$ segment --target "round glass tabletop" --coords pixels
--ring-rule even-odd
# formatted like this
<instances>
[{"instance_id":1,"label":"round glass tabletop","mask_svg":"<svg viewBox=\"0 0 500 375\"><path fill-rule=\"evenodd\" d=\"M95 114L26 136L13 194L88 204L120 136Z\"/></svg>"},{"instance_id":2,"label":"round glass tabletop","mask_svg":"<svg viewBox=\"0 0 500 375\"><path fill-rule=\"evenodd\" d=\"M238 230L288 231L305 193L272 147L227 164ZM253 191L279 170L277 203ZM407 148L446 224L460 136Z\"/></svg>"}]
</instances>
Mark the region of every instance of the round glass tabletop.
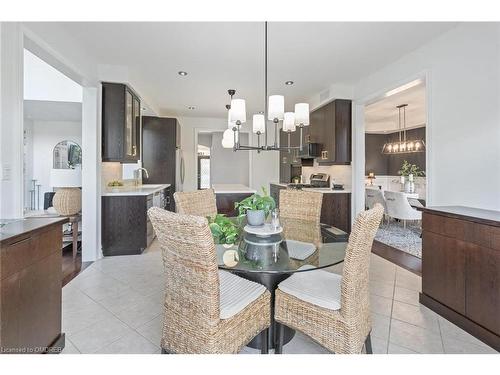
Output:
<instances>
[{"instance_id":1,"label":"round glass tabletop","mask_svg":"<svg viewBox=\"0 0 500 375\"><path fill-rule=\"evenodd\" d=\"M321 226L310 221L281 218L281 227L276 230L266 223L267 228L258 228L252 227L240 228L239 239L234 245L216 245L219 268L242 272L287 273L298 272L328 267L343 262L345 256L346 242L322 243Z\"/></svg>"}]
</instances>

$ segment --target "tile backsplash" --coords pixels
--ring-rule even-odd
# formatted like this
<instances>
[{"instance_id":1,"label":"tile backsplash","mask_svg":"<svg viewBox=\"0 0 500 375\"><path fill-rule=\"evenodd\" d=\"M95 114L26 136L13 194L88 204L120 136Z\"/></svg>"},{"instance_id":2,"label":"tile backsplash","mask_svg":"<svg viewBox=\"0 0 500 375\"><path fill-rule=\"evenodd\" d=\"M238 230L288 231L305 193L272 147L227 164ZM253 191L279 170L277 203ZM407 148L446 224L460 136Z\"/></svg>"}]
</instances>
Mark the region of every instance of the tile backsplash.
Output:
<instances>
[{"instance_id":1,"label":"tile backsplash","mask_svg":"<svg viewBox=\"0 0 500 375\"><path fill-rule=\"evenodd\" d=\"M123 175L121 163L117 162L103 162L101 165L101 173L102 191L105 191L108 183L114 180L122 180Z\"/></svg>"},{"instance_id":2,"label":"tile backsplash","mask_svg":"<svg viewBox=\"0 0 500 375\"><path fill-rule=\"evenodd\" d=\"M343 184L345 189L350 189L352 184L352 169L351 165L341 165L323 166L319 166L316 161L313 167L302 167L302 174L304 179L307 184L310 178L311 174L316 173L325 173L329 175L331 183L339 184Z\"/></svg>"}]
</instances>

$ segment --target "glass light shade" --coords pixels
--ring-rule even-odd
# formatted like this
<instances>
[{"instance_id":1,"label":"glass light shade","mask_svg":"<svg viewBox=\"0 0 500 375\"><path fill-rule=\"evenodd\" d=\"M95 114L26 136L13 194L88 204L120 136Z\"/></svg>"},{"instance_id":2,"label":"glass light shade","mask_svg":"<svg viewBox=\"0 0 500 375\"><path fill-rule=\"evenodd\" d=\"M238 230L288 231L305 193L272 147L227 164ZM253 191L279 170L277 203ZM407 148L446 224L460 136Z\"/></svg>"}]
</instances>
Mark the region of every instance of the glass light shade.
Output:
<instances>
[{"instance_id":1,"label":"glass light shade","mask_svg":"<svg viewBox=\"0 0 500 375\"><path fill-rule=\"evenodd\" d=\"M233 148L234 146L234 132L230 129L228 129L224 131L222 139L222 144L223 148ZM238 133L236 133L236 138L238 135Z\"/></svg>"},{"instance_id":2,"label":"glass light shade","mask_svg":"<svg viewBox=\"0 0 500 375\"><path fill-rule=\"evenodd\" d=\"M229 112L229 114L230 122L235 123L238 121L242 124L246 122L246 104L244 99L232 99L231 102L231 108Z\"/></svg>"},{"instance_id":3,"label":"glass light shade","mask_svg":"<svg viewBox=\"0 0 500 375\"><path fill-rule=\"evenodd\" d=\"M253 116L253 133L255 133L260 132L261 134L265 133L265 116L262 114L256 114L254 115Z\"/></svg>"},{"instance_id":4,"label":"glass light shade","mask_svg":"<svg viewBox=\"0 0 500 375\"><path fill-rule=\"evenodd\" d=\"M309 104L307 103L298 103L296 104L295 105L295 124L301 126L299 125L308 126L309 124Z\"/></svg>"},{"instance_id":5,"label":"glass light shade","mask_svg":"<svg viewBox=\"0 0 500 375\"><path fill-rule=\"evenodd\" d=\"M284 96L280 95L271 95L270 97L269 95L268 106L268 120L272 121L277 118L279 120L283 120L284 118Z\"/></svg>"},{"instance_id":6,"label":"glass light shade","mask_svg":"<svg viewBox=\"0 0 500 375\"><path fill-rule=\"evenodd\" d=\"M295 114L292 112L288 112L284 113L283 127L283 131L292 132L293 132L296 130L295 123Z\"/></svg>"},{"instance_id":7,"label":"glass light shade","mask_svg":"<svg viewBox=\"0 0 500 375\"><path fill-rule=\"evenodd\" d=\"M232 121L231 123L231 109L229 109L228 112L228 129L232 129L235 125Z\"/></svg>"},{"instance_id":8,"label":"glass light shade","mask_svg":"<svg viewBox=\"0 0 500 375\"><path fill-rule=\"evenodd\" d=\"M82 187L82 176L80 167L74 169L51 169L50 174L50 185L53 187Z\"/></svg>"}]
</instances>

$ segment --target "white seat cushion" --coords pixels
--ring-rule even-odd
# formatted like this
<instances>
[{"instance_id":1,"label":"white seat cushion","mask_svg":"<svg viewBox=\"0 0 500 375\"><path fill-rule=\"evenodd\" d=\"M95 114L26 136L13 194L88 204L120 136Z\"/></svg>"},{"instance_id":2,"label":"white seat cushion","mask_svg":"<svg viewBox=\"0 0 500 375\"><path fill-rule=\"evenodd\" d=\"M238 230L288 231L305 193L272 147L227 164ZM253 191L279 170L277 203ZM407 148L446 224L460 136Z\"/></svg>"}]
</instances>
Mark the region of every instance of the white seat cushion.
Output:
<instances>
[{"instance_id":1,"label":"white seat cushion","mask_svg":"<svg viewBox=\"0 0 500 375\"><path fill-rule=\"evenodd\" d=\"M342 276L322 270L313 270L315 271L299 272L295 273L290 277L279 284L278 288L282 291L306 302L331 310L339 310L341 307L341 286ZM307 267L301 267L302 270Z\"/></svg>"},{"instance_id":2,"label":"white seat cushion","mask_svg":"<svg viewBox=\"0 0 500 375\"><path fill-rule=\"evenodd\" d=\"M266 289L263 285L253 282L237 276L227 271L219 270L220 292L220 319L227 319L237 314L264 293Z\"/></svg>"}]
</instances>

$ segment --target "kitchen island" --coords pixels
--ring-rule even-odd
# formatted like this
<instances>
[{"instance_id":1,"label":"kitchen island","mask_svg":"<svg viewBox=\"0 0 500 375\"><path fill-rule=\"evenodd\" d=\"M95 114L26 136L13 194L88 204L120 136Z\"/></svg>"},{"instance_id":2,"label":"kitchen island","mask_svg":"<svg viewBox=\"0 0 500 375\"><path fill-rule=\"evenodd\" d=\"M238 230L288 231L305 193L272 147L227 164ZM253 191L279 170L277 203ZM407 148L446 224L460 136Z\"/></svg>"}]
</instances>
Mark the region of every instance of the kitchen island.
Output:
<instances>
[{"instance_id":1,"label":"kitchen island","mask_svg":"<svg viewBox=\"0 0 500 375\"><path fill-rule=\"evenodd\" d=\"M256 193L256 190L242 184L213 184L212 187L216 195L217 210L219 214L224 214L227 216L237 216L238 214L234 207L236 202L238 202Z\"/></svg>"},{"instance_id":2,"label":"kitchen island","mask_svg":"<svg viewBox=\"0 0 500 375\"><path fill-rule=\"evenodd\" d=\"M3 226L0 230L0 353L34 353L59 352L65 347L65 337L61 327L62 312L61 308L62 300L62 225L69 221L64 216L55 218L31 218L2 222Z\"/></svg>"}]
</instances>

